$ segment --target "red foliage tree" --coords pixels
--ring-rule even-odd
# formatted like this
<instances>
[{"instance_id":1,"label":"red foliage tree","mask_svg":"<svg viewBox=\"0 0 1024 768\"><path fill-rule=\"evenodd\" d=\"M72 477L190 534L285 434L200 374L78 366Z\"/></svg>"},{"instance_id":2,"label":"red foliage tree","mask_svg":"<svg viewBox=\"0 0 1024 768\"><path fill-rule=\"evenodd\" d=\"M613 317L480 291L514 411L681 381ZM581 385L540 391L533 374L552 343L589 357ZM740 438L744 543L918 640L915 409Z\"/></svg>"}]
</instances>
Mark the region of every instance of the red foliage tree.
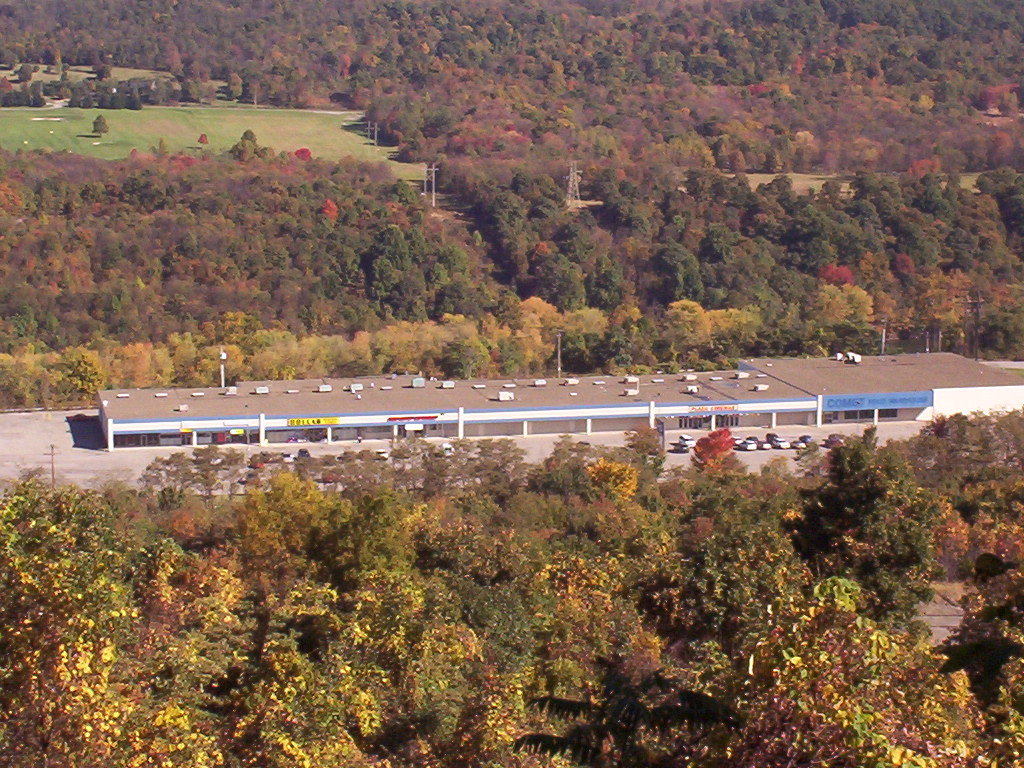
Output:
<instances>
[{"instance_id":1,"label":"red foliage tree","mask_svg":"<svg viewBox=\"0 0 1024 768\"><path fill-rule=\"evenodd\" d=\"M201 145L205 145L209 143L208 139L207 134L203 133L198 137L198 143Z\"/></svg>"},{"instance_id":2,"label":"red foliage tree","mask_svg":"<svg viewBox=\"0 0 1024 768\"><path fill-rule=\"evenodd\" d=\"M854 282L854 277L852 271L849 267L844 265L829 264L822 267L819 271L818 278L826 282L835 285L852 285Z\"/></svg>"},{"instance_id":3,"label":"red foliage tree","mask_svg":"<svg viewBox=\"0 0 1024 768\"><path fill-rule=\"evenodd\" d=\"M312 159L311 151L307 148L301 148L296 150L294 154L296 158L304 161L308 161Z\"/></svg>"},{"instance_id":4,"label":"red foliage tree","mask_svg":"<svg viewBox=\"0 0 1024 768\"><path fill-rule=\"evenodd\" d=\"M730 429L724 428L713 431L698 440L693 450L693 461L696 466L703 471L716 471L722 468L726 458L731 455L734 448L734 442Z\"/></svg>"},{"instance_id":5,"label":"red foliage tree","mask_svg":"<svg viewBox=\"0 0 1024 768\"><path fill-rule=\"evenodd\" d=\"M332 222L336 220L339 214L339 209L337 203L328 197L324 202L320 210L321 214Z\"/></svg>"}]
</instances>

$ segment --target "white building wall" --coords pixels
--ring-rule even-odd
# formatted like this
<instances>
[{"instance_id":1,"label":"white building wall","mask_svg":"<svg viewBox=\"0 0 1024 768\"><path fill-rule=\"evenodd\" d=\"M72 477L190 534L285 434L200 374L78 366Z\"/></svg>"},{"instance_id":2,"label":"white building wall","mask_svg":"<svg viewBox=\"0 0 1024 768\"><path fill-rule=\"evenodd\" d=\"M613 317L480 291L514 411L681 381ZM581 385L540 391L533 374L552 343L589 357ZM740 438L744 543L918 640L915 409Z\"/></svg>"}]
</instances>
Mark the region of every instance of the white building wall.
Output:
<instances>
[{"instance_id":1,"label":"white building wall","mask_svg":"<svg viewBox=\"0 0 1024 768\"><path fill-rule=\"evenodd\" d=\"M988 413L1016 410L1024 408L1024 384L1007 386L951 388L933 390L934 401L931 414L922 413L918 418L926 417L947 416L961 413L968 414L977 412Z\"/></svg>"}]
</instances>

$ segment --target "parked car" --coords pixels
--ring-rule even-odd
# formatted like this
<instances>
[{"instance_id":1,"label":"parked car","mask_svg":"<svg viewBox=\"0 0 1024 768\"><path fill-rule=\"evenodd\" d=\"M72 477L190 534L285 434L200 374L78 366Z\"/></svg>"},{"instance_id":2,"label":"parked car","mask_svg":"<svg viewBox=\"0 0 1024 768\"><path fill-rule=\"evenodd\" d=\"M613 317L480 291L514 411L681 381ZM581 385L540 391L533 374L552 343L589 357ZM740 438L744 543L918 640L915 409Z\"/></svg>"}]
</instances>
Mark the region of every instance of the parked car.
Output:
<instances>
[{"instance_id":1,"label":"parked car","mask_svg":"<svg viewBox=\"0 0 1024 768\"><path fill-rule=\"evenodd\" d=\"M757 437L751 436L741 440L736 446L736 449L742 451L755 451L760 450L761 442Z\"/></svg>"},{"instance_id":2,"label":"parked car","mask_svg":"<svg viewBox=\"0 0 1024 768\"><path fill-rule=\"evenodd\" d=\"M689 448L696 447L697 439L687 434L681 434L677 439L676 443L685 444Z\"/></svg>"},{"instance_id":3,"label":"parked car","mask_svg":"<svg viewBox=\"0 0 1024 768\"><path fill-rule=\"evenodd\" d=\"M670 447L670 451L674 453L678 453L685 454L690 452L691 446L683 440L679 440L672 443Z\"/></svg>"},{"instance_id":4,"label":"parked car","mask_svg":"<svg viewBox=\"0 0 1024 768\"><path fill-rule=\"evenodd\" d=\"M838 434L834 433L829 435L822 443L822 446L828 449L843 446L845 443L844 438Z\"/></svg>"},{"instance_id":5,"label":"parked car","mask_svg":"<svg viewBox=\"0 0 1024 768\"><path fill-rule=\"evenodd\" d=\"M814 437L808 434L804 434L798 438L798 442L803 443L804 447L808 446L815 442Z\"/></svg>"},{"instance_id":6,"label":"parked car","mask_svg":"<svg viewBox=\"0 0 1024 768\"><path fill-rule=\"evenodd\" d=\"M790 441L786 440L775 433L768 433L765 439L773 449L789 449L791 445Z\"/></svg>"},{"instance_id":7,"label":"parked car","mask_svg":"<svg viewBox=\"0 0 1024 768\"><path fill-rule=\"evenodd\" d=\"M294 455L290 453L284 453L281 460L285 463L294 463L295 459Z\"/></svg>"},{"instance_id":8,"label":"parked car","mask_svg":"<svg viewBox=\"0 0 1024 768\"><path fill-rule=\"evenodd\" d=\"M304 459L308 459L312 457L309 450L305 448L302 448L297 451L297 458Z\"/></svg>"},{"instance_id":9,"label":"parked car","mask_svg":"<svg viewBox=\"0 0 1024 768\"><path fill-rule=\"evenodd\" d=\"M440 449L441 453L445 456L451 456L455 451L453 444L449 442L445 442L440 445Z\"/></svg>"},{"instance_id":10,"label":"parked car","mask_svg":"<svg viewBox=\"0 0 1024 768\"><path fill-rule=\"evenodd\" d=\"M385 448L381 448L374 451L374 458L381 460L387 460L390 458L391 454L389 450Z\"/></svg>"},{"instance_id":11,"label":"parked car","mask_svg":"<svg viewBox=\"0 0 1024 768\"><path fill-rule=\"evenodd\" d=\"M795 439L790 441L790 447L797 450L802 449L807 447L807 443L800 438Z\"/></svg>"}]
</instances>

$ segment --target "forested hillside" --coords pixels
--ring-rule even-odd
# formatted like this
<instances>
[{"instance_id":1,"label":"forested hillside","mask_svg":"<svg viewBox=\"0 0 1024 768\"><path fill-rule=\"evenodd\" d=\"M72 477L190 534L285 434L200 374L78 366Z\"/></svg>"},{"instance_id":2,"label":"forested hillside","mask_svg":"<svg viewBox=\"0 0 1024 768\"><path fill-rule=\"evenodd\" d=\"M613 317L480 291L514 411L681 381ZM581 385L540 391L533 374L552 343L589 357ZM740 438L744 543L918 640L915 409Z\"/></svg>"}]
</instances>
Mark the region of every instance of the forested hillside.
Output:
<instances>
[{"instance_id":1,"label":"forested hillside","mask_svg":"<svg viewBox=\"0 0 1024 768\"><path fill-rule=\"evenodd\" d=\"M262 475L243 496L218 496L242 459L214 448L155 461L143 490L115 486L96 493L24 483L0 497L0 763L10 768L110 766L228 768L535 768L558 765L535 751L601 755L590 765L620 768L862 768L866 765L971 768L1019 765L1024 753L1020 709L1021 577L1012 564L1024 552L1019 483L1007 472L1021 453L1021 414L997 419L947 421L905 445L877 450L871 437L803 460L806 472L794 477L778 467L748 476L724 459L656 481L662 461L650 434L632 435L627 448L603 451L563 442L543 465L527 467L512 441L461 442L450 456L415 444L388 463L349 454L344 463L300 459L293 474ZM932 576L968 577L974 590L965 624L946 646L932 649L924 627L908 623Z\"/></svg>"},{"instance_id":2,"label":"forested hillside","mask_svg":"<svg viewBox=\"0 0 1024 768\"><path fill-rule=\"evenodd\" d=\"M335 101L367 109L408 157L431 160L454 156L553 159L574 151L584 162L671 172L708 165L731 171L828 170L980 170L1018 161L1024 152L1017 113L1024 11L1010 0L909 0L902 2L787 0L706 3L533 1L529 2L372 2L183 0L69 2L62 0L4 5L0 17L0 60L144 67L167 71L179 78L185 98L202 98L211 79L226 83L225 94L244 101L299 106ZM1007 119L986 120L978 110L990 108Z\"/></svg>"}]
</instances>

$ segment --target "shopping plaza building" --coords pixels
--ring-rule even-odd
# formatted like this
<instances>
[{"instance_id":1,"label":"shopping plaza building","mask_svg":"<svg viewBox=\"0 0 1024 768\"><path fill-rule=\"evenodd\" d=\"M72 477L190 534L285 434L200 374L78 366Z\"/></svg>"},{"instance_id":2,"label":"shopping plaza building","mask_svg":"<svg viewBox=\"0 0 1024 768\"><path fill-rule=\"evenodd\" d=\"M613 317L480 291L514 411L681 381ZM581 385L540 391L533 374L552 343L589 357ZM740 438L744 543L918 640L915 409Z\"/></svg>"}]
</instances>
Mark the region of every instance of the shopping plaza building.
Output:
<instances>
[{"instance_id":1,"label":"shopping plaza building","mask_svg":"<svg viewBox=\"0 0 1024 768\"><path fill-rule=\"evenodd\" d=\"M1024 377L949 353L869 357L852 354L820 359L754 359L742 361L736 371L644 375L447 381L408 375L281 381L252 381L221 388L110 389L99 393L99 417L108 448L224 444L266 444L305 441L341 442L419 436L457 438L617 432L661 424L670 429L712 429L718 427L754 427L775 428L822 425L838 422L925 421L944 415L1024 408Z\"/></svg>"}]
</instances>

